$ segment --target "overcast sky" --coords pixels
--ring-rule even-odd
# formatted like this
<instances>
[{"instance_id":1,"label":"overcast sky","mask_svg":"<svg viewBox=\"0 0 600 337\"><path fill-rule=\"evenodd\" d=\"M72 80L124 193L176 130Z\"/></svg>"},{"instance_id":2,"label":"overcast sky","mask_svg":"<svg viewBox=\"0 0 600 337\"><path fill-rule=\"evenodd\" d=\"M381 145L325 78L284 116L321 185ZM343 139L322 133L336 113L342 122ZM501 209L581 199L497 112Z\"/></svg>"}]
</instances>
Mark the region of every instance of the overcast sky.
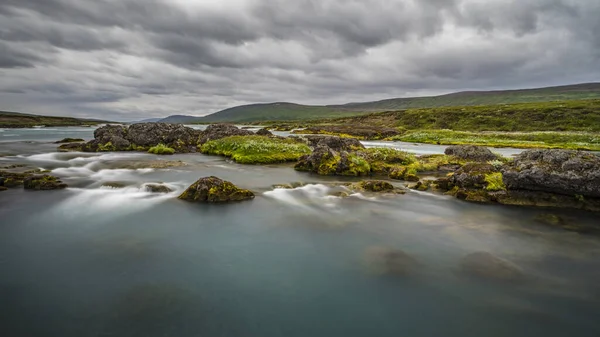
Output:
<instances>
[{"instance_id":1,"label":"overcast sky","mask_svg":"<svg viewBox=\"0 0 600 337\"><path fill-rule=\"evenodd\" d=\"M462 90L520 88L600 81L600 1L596 0L0 0L0 110L125 120L181 114L202 115L240 104L279 101L288 101L306 104L330 104L445 93Z\"/></svg>"}]
</instances>

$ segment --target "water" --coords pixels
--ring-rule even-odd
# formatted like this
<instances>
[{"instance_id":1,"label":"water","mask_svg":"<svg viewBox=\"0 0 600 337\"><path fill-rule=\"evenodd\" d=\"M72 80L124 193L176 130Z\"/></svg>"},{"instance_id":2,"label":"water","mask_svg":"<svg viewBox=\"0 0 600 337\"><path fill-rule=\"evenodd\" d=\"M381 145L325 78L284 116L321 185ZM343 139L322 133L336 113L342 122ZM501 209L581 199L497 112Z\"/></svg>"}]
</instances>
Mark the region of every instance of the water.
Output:
<instances>
[{"instance_id":1,"label":"water","mask_svg":"<svg viewBox=\"0 0 600 337\"><path fill-rule=\"evenodd\" d=\"M600 238L548 228L532 220L545 210L469 204L444 196L412 191L404 195L383 195L353 194L345 199L335 196L349 180L295 172L290 165L244 166L216 157L193 154L164 157L138 153L54 153L52 143L1 142L0 152L15 154L0 158L0 166L19 163L51 170L71 186L67 190L36 192L14 189L0 193L0 336L345 336L534 336L600 336L600 283ZM524 284L493 283L465 278L459 271L459 260L467 253L485 250L518 264L529 277ZM201 205L178 201L175 197L196 179L213 174L257 193L253 201L224 205ZM415 275L404 277L384 276L376 267L381 263L368 258L364 251L380 246L401 249L419 262ZM573 221L594 225L599 217L591 212L553 212ZM174 190L166 195L146 192L144 183L162 182ZM274 184L301 182L306 184L293 190L275 189ZM186 166L155 168L163 160L185 162ZM101 186L108 182L120 182L127 187L118 189ZM47 134L53 141L67 136Z\"/></svg>"}]
</instances>

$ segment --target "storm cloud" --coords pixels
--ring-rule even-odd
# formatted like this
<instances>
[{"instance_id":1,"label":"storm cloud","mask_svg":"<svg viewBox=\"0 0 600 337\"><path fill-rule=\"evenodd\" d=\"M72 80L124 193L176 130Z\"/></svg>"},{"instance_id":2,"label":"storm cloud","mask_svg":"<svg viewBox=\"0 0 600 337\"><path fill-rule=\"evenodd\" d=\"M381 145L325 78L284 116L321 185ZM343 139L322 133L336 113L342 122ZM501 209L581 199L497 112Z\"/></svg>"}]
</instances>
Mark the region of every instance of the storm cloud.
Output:
<instances>
[{"instance_id":1,"label":"storm cloud","mask_svg":"<svg viewBox=\"0 0 600 337\"><path fill-rule=\"evenodd\" d=\"M290 101L307 104L330 104L452 92L457 91L533 87L599 81L600 74L600 2L591 0L294 0L2 0L0 6L0 110L131 120L175 114L203 115L239 104L276 101Z\"/></svg>"}]
</instances>

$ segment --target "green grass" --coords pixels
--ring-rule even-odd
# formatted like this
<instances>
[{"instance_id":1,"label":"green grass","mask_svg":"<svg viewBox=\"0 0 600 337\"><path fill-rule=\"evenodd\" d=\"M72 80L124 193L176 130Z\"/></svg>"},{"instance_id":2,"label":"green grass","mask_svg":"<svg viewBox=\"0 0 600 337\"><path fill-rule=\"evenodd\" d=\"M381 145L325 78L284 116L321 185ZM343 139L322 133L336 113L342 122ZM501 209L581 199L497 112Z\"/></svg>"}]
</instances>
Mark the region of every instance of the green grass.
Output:
<instances>
[{"instance_id":1,"label":"green grass","mask_svg":"<svg viewBox=\"0 0 600 337\"><path fill-rule=\"evenodd\" d=\"M502 173L498 172L497 172L485 175L485 180L487 184L486 189L488 191L497 191L506 190L506 186L503 182L503 178Z\"/></svg>"},{"instance_id":2,"label":"green grass","mask_svg":"<svg viewBox=\"0 0 600 337\"><path fill-rule=\"evenodd\" d=\"M147 151L150 153L160 155L171 155L175 153L175 149L169 147L161 143L156 146L152 147Z\"/></svg>"},{"instance_id":3,"label":"green grass","mask_svg":"<svg viewBox=\"0 0 600 337\"><path fill-rule=\"evenodd\" d=\"M425 130L421 131L410 132L401 136L394 137L391 139L408 142L453 145L468 144L495 147L540 148L558 148L600 151L600 132L488 132L472 132L445 130Z\"/></svg>"},{"instance_id":4,"label":"green grass","mask_svg":"<svg viewBox=\"0 0 600 337\"><path fill-rule=\"evenodd\" d=\"M308 154L312 151L306 144L297 142L291 139L283 139L258 136L234 136L211 141L202 145L200 149L202 153L209 154L226 156L241 164L263 164L278 163L297 160L303 155Z\"/></svg>"}]
</instances>

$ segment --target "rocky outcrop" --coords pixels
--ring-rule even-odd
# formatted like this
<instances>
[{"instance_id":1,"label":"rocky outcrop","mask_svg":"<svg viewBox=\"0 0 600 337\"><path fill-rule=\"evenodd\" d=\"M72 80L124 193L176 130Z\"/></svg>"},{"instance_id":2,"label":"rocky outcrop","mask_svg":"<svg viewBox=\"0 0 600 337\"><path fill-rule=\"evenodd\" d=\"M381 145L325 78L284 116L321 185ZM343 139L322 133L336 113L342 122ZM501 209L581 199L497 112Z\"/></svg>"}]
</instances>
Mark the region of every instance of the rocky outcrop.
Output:
<instances>
[{"instance_id":1,"label":"rocky outcrop","mask_svg":"<svg viewBox=\"0 0 600 337\"><path fill-rule=\"evenodd\" d=\"M305 142L309 146L312 148L316 148L320 146L325 146L333 150L338 152L343 151L354 151L365 148L363 144L359 140L352 138L345 138L333 136L313 135L304 135L302 136L296 136L292 137Z\"/></svg>"},{"instance_id":2,"label":"rocky outcrop","mask_svg":"<svg viewBox=\"0 0 600 337\"><path fill-rule=\"evenodd\" d=\"M365 180L353 185L359 189L366 191L373 192L385 192L392 191L395 189L393 185L388 182L380 180Z\"/></svg>"},{"instance_id":3,"label":"rocky outcrop","mask_svg":"<svg viewBox=\"0 0 600 337\"><path fill-rule=\"evenodd\" d=\"M567 195L600 198L600 157L587 152L563 150L528 150L518 155L514 160L502 170L504 182L509 190L522 190L548 192Z\"/></svg>"},{"instance_id":4,"label":"rocky outcrop","mask_svg":"<svg viewBox=\"0 0 600 337\"><path fill-rule=\"evenodd\" d=\"M461 270L465 275L476 278L493 281L512 282L524 281L524 275L520 268L511 262L495 256L488 252L475 252L465 256L461 261L460 266Z\"/></svg>"},{"instance_id":5,"label":"rocky outcrop","mask_svg":"<svg viewBox=\"0 0 600 337\"><path fill-rule=\"evenodd\" d=\"M327 146L319 144L310 155L306 155L301 157L295 167L296 170L313 172L322 175L359 176L369 175L371 170L369 163L362 157L355 153L344 151L338 152Z\"/></svg>"},{"instance_id":6,"label":"rocky outcrop","mask_svg":"<svg viewBox=\"0 0 600 337\"><path fill-rule=\"evenodd\" d=\"M498 159L498 156L491 152L488 148L480 146L468 145L453 145L446 148L445 153L447 155L456 157L464 160L484 162Z\"/></svg>"},{"instance_id":7,"label":"rocky outcrop","mask_svg":"<svg viewBox=\"0 0 600 337\"><path fill-rule=\"evenodd\" d=\"M264 128L262 128L256 131L256 135L267 136L273 136L273 134L268 130Z\"/></svg>"},{"instance_id":8,"label":"rocky outcrop","mask_svg":"<svg viewBox=\"0 0 600 337\"><path fill-rule=\"evenodd\" d=\"M228 124L211 124L203 131L201 136L199 140L200 145L212 140L214 140L232 136L242 136L251 135L255 134L251 131L238 128L234 125Z\"/></svg>"},{"instance_id":9,"label":"rocky outcrop","mask_svg":"<svg viewBox=\"0 0 600 337\"><path fill-rule=\"evenodd\" d=\"M162 144L174 149L179 153L195 152L200 131L187 127L181 124L157 123L141 123L128 126L114 125L108 125L98 128L94 133L94 139L83 146L83 150L88 152L109 151L120 151L139 150L146 151L151 147Z\"/></svg>"},{"instance_id":10,"label":"rocky outcrop","mask_svg":"<svg viewBox=\"0 0 600 337\"><path fill-rule=\"evenodd\" d=\"M79 138L64 138L64 139L54 142L55 144L72 143L76 143L83 142L86 140Z\"/></svg>"},{"instance_id":11,"label":"rocky outcrop","mask_svg":"<svg viewBox=\"0 0 600 337\"><path fill-rule=\"evenodd\" d=\"M462 167L455 171L453 175L449 177L451 182L452 186L456 186L460 188L479 189L484 188L487 186L486 176L490 174L498 171L495 167L489 164L485 163L467 163Z\"/></svg>"},{"instance_id":12,"label":"rocky outcrop","mask_svg":"<svg viewBox=\"0 0 600 337\"><path fill-rule=\"evenodd\" d=\"M23 182L24 188L30 190L49 190L62 189L67 187L67 184L62 183L58 178L50 175L31 175L24 179Z\"/></svg>"},{"instance_id":13,"label":"rocky outcrop","mask_svg":"<svg viewBox=\"0 0 600 337\"><path fill-rule=\"evenodd\" d=\"M178 198L184 200L192 202L213 203L218 203L248 200L254 198L254 194L248 190L239 188L229 181L226 181L214 176L201 178L184 191Z\"/></svg>"}]
</instances>

